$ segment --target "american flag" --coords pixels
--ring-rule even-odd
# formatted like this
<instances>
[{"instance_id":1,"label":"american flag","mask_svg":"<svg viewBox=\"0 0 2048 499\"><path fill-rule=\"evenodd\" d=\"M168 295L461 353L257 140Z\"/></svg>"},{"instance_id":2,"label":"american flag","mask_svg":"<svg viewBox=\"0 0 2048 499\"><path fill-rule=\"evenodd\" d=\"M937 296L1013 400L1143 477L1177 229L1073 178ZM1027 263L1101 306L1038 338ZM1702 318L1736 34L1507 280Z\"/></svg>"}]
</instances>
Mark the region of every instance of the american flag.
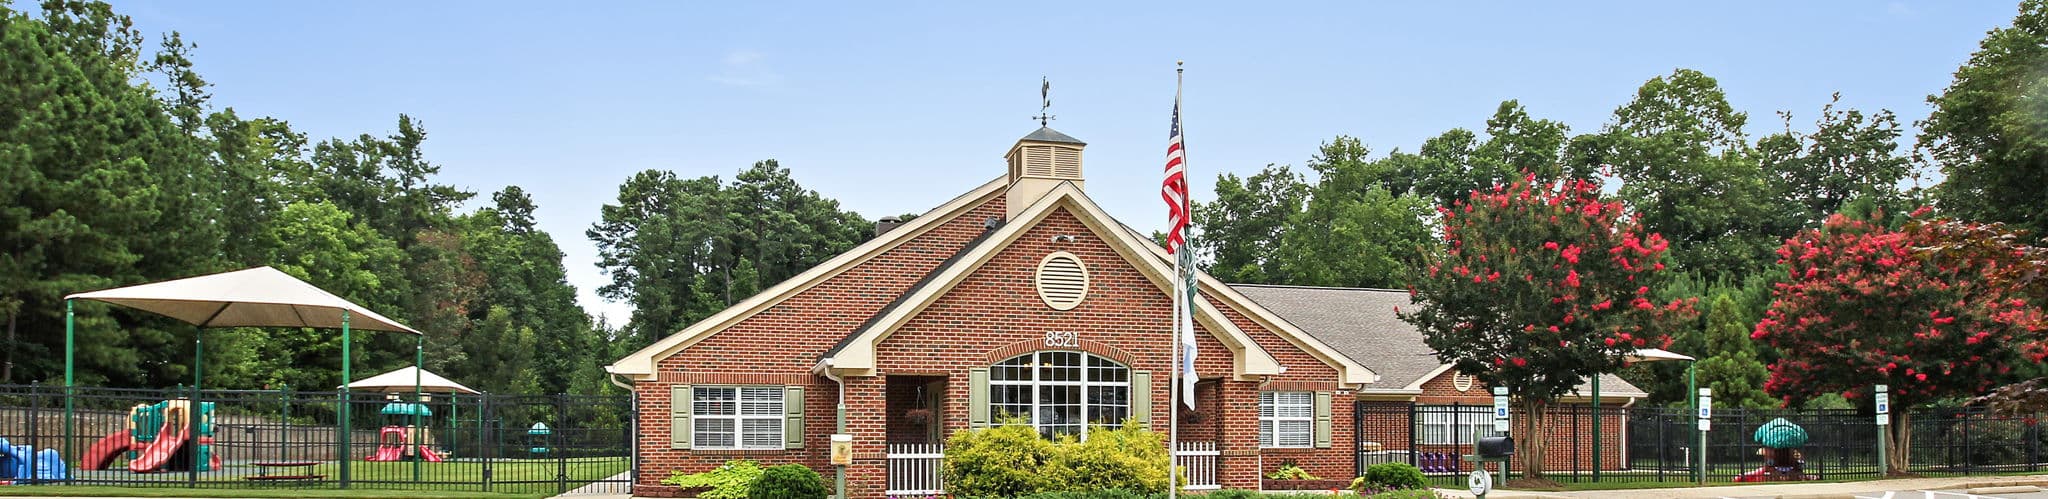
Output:
<instances>
[{"instance_id":1,"label":"american flag","mask_svg":"<svg viewBox=\"0 0 2048 499\"><path fill-rule=\"evenodd\" d=\"M1162 186L1161 194L1169 209L1169 222L1166 247L1169 254L1179 254L1185 244L1184 235L1189 224L1190 212L1189 194L1185 174L1185 161L1179 117L1179 98L1177 94L1174 106L1165 166L1165 179Z\"/></svg>"}]
</instances>

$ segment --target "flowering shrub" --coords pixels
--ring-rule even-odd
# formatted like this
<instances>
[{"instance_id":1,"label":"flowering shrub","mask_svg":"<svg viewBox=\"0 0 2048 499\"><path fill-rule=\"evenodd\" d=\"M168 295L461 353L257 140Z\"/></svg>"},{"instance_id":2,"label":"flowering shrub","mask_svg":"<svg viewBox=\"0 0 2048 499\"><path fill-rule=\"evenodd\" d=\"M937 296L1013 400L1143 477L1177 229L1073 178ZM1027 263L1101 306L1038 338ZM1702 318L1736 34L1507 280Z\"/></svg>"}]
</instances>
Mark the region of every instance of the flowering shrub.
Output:
<instances>
[{"instance_id":1,"label":"flowering shrub","mask_svg":"<svg viewBox=\"0 0 2048 499\"><path fill-rule=\"evenodd\" d=\"M1786 241L1777 252L1788 281L1775 285L1772 304L1751 335L1782 352L1764 389L1789 404L1834 392L1858 404L1873 384L1889 384L1893 418L1889 467L1896 471L1907 468L1911 435L1910 408L1918 403L1985 392L2012 378L2012 365L2026 360L2041 361L2042 351L2023 347L2037 339L2043 325L2040 308L2026 299L2018 282L2007 278L2014 250L1954 245L1975 229L1968 224L1910 221L1897 231L1884 227L1881 213L1866 221L1838 215L1829 218L1822 229L1806 231Z\"/></svg>"},{"instance_id":2,"label":"flowering shrub","mask_svg":"<svg viewBox=\"0 0 2048 499\"><path fill-rule=\"evenodd\" d=\"M1603 199L1598 183L1586 180L1540 183L1532 177L1471 194L1468 199L1441 208L1443 244L1427 255L1425 271L1410 282L1413 307L1396 308L1400 318L1417 326L1440 359L1488 384L1510 388L1530 417L1519 418L1525 430L1517 433L1524 470L1539 478L1544 468L1544 406L1594 375L1623 368L1625 355L1643 347L1666 348L1671 340L1663 332L1695 314L1692 301L1653 302L1652 292L1668 272L1663 260L1670 244L1657 234L1645 234L1621 202Z\"/></svg>"}]
</instances>

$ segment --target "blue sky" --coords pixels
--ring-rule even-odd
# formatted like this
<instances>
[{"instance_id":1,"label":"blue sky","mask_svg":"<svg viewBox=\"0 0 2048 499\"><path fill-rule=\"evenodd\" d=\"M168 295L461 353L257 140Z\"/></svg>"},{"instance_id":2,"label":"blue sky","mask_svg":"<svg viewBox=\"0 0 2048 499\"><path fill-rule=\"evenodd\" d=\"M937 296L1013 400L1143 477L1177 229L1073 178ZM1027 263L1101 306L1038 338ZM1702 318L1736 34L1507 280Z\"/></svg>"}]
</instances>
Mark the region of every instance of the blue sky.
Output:
<instances>
[{"instance_id":1,"label":"blue sky","mask_svg":"<svg viewBox=\"0 0 2048 499\"><path fill-rule=\"evenodd\" d=\"M584 306L620 324L630 308L598 299L592 290L605 282L584 232L628 175L647 168L726 177L760 159L779 159L802 183L871 218L926 209L1002 173L1001 153L1035 127L1040 76L1053 80L1054 127L1087 141L1088 191L1113 215L1141 229L1163 227L1164 210L1156 194L1176 59L1188 61L1185 121L1196 199L1205 199L1218 172L1250 173L1269 163L1302 164L1321 142L1340 134L1360 137L1378 152L1415 149L1422 140L1454 127L1478 128L1502 99L1520 99L1535 116L1567 122L1575 133L1596 131L1644 80L1686 66L1718 78L1736 107L1749 113L1751 137L1783 129L1775 112L1788 109L1804 127L1835 91L1850 108L1895 110L1906 122L1926 116L1925 96L1940 91L1987 30L2010 22L2015 2L1431 2L1233 2L1141 5L1116 2L842 2L811 4L776 2L551 3L214 1L190 3L120 2L149 36L175 30L197 45L198 71L214 85L215 105L285 119L314 138L390 133L400 112L421 119L430 133L426 153L443 167L441 180L485 194L514 183L534 194L542 228L556 236Z\"/></svg>"}]
</instances>

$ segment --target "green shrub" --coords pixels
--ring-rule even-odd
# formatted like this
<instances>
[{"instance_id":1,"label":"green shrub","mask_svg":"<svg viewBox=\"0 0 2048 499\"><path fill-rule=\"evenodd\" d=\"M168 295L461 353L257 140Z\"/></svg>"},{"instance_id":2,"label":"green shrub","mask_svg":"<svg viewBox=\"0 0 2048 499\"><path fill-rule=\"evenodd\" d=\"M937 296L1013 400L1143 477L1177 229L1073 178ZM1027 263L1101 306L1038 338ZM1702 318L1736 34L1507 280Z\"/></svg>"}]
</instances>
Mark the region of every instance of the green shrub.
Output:
<instances>
[{"instance_id":1,"label":"green shrub","mask_svg":"<svg viewBox=\"0 0 2048 499\"><path fill-rule=\"evenodd\" d=\"M746 499L750 497L748 489L764 472L757 462L746 460L731 460L712 470L693 474L673 473L671 477L661 480L661 484L687 488L710 487L707 491L696 496L702 499Z\"/></svg>"},{"instance_id":2,"label":"green shrub","mask_svg":"<svg viewBox=\"0 0 2048 499\"><path fill-rule=\"evenodd\" d=\"M1056 490L1078 491L1121 490L1144 494L1167 492L1169 478L1166 469L1170 462L1162 434L1132 424L1113 430L1097 425L1090 428L1086 442L1078 442L1071 438L1063 438L1056 446L1049 468Z\"/></svg>"},{"instance_id":3,"label":"green shrub","mask_svg":"<svg viewBox=\"0 0 2048 499\"><path fill-rule=\"evenodd\" d=\"M1057 442L1046 441L1032 426L1014 419L992 428L955 433L948 441L942 471L949 492L958 497L1039 497L1032 494L1063 492L1099 494L1132 494L1140 498L1165 493L1169 485L1166 467L1170 461L1163 434L1130 424L1114 430L1092 425L1087 442L1064 436ZM1122 499L1124 495L1082 495L1073 497Z\"/></svg>"},{"instance_id":4,"label":"green shrub","mask_svg":"<svg viewBox=\"0 0 2048 499\"><path fill-rule=\"evenodd\" d=\"M1319 478L1309 473L1291 461L1284 461L1278 469L1266 476L1267 479L1284 480L1319 480Z\"/></svg>"},{"instance_id":5,"label":"green shrub","mask_svg":"<svg viewBox=\"0 0 2048 499\"><path fill-rule=\"evenodd\" d=\"M1229 490L1221 490L1197 496L1202 499L1264 499L1269 495L1253 491L1243 490L1231 489Z\"/></svg>"},{"instance_id":6,"label":"green shrub","mask_svg":"<svg viewBox=\"0 0 2048 499\"><path fill-rule=\"evenodd\" d=\"M1365 475L1354 481L1353 488L1363 493L1362 486L1377 489L1427 489L1427 483L1425 475L1413 465L1397 462L1388 462L1373 465L1367 468Z\"/></svg>"},{"instance_id":7,"label":"green shrub","mask_svg":"<svg viewBox=\"0 0 2048 499\"><path fill-rule=\"evenodd\" d=\"M1122 489L1107 489L1089 491L1075 490L1038 493L1026 496L1022 496L1016 499L1154 499L1164 497L1160 494L1144 494Z\"/></svg>"},{"instance_id":8,"label":"green shrub","mask_svg":"<svg viewBox=\"0 0 2048 499\"><path fill-rule=\"evenodd\" d=\"M748 489L750 498L811 499L824 499L827 495L823 479L818 473L801 464L785 464L766 468Z\"/></svg>"},{"instance_id":9,"label":"green shrub","mask_svg":"<svg viewBox=\"0 0 2048 499\"><path fill-rule=\"evenodd\" d=\"M1035 428L1020 421L1011 420L1000 426L983 429L956 432L947 440L942 472L949 493L962 497L1013 497L1058 490L1052 477L1045 472L1055 450L1054 444L1041 437Z\"/></svg>"}]
</instances>

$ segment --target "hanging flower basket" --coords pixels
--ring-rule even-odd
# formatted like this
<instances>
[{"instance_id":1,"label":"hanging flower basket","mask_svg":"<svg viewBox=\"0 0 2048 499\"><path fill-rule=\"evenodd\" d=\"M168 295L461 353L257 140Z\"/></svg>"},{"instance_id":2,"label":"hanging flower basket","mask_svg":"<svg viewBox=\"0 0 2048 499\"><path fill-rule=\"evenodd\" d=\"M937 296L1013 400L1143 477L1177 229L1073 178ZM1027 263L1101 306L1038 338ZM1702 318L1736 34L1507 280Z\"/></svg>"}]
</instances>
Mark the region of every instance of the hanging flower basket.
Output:
<instances>
[{"instance_id":1,"label":"hanging flower basket","mask_svg":"<svg viewBox=\"0 0 2048 499\"><path fill-rule=\"evenodd\" d=\"M904 412L903 416L906 422L913 424L925 425L930 424L933 418L933 414L931 409L919 408L917 409L911 409Z\"/></svg>"}]
</instances>

